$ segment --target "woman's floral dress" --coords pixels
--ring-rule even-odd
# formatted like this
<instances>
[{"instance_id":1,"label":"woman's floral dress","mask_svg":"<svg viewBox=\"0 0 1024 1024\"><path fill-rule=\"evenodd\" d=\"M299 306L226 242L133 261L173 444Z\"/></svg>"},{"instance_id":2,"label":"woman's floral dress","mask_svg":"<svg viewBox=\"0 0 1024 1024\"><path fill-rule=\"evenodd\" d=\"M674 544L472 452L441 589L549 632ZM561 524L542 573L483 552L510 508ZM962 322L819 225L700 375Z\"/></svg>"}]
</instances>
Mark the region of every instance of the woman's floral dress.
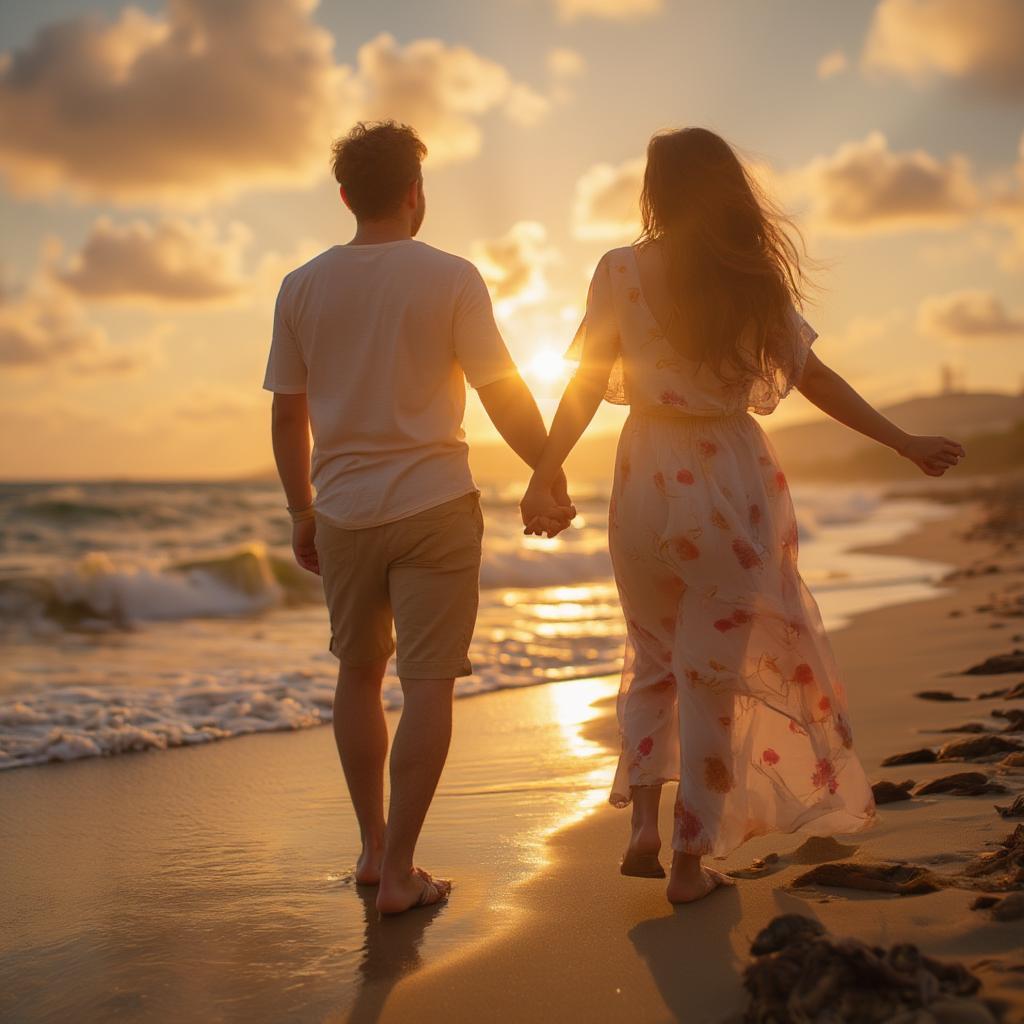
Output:
<instances>
[{"instance_id":1,"label":"woman's floral dress","mask_svg":"<svg viewBox=\"0 0 1024 1024\"><path fill-rule=\"evenodd\" d=\"M617 712L623 746L609 800L621 808L631 801L631 787L678 781L672 847L684 853L724 856L752 837L770 832L849 833L871 825L875 816L873 794L853 747L845 693L816 602L798 572L798 529L787 481L768 439L749 411L768 414L798 379L816 333L793 309L793 351L786 365L751 381L728 384L673 350L644 301L633 246L607 252L594 274L585 319L573 347L578 352L594 331L604 331L620 352L605 398L632 407L619 441L609 515L610 550L628 633Z\"/></svg>"}]
</instances>

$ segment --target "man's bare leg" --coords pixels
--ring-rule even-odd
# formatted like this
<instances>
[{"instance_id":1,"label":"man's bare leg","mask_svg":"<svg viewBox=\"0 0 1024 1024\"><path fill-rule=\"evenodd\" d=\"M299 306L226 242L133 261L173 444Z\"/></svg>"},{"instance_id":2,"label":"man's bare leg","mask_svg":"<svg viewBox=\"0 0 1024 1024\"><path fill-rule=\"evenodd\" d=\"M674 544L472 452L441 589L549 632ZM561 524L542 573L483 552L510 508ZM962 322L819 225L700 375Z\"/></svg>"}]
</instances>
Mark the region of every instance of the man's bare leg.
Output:
<instances>
[{"instance_id":1,"label":"man's bare leg","mask_svg":"<svg viewBox=\"0 0 1024 1024\"><path fill-rule=\"evenodd\" d=\"M437 902L447 896L451 884L442 880L434 880L414 867L415 847L447 756L451 736L453 678L443 679L402 679L404 706L393 744L390 763L391 788L387 832L376 906L382 913L397 913L418 905Z\"/></svg>"},{"instance_id":2,"label":"man's bare leg","mask_svg":"<svg viewBox=\"0 0 1024 1024\"><path fill-rule=\"evenodd\" d=\"M384 660L364 666L340 668L334 704L333 727L342 767L360 828L362 848L357 864L355 877L357 884L378 884L385 837L385 822L383 806L383 773L388 744L388 736L381 699L381 687L388 660Z\"/></svg>"}]
</instances>

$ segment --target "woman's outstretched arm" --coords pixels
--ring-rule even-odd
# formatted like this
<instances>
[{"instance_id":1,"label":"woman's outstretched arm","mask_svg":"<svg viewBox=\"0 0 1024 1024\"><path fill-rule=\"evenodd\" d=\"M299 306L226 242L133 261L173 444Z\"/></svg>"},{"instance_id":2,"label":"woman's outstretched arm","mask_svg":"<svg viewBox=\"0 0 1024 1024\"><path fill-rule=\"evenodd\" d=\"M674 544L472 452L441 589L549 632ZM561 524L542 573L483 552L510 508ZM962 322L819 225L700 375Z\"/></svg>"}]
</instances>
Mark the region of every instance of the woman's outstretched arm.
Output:
<instances>
[{"instance_id":1,"label":"woman's outstretched arm","mask_svg":"<svg viewBox=\"0 0 1024 1024\"><path fill-rule=\"evenodd\" d=\"M944 436L922 436L909 434L898 427L875 409L853 389L845 379L822 362L813 352L808 353L807 360L797 387L806 398L832 418L869 438L889 447L916 464L926 475L941 476L966 454L962 445Z\"/></svg>"}]
</instances>

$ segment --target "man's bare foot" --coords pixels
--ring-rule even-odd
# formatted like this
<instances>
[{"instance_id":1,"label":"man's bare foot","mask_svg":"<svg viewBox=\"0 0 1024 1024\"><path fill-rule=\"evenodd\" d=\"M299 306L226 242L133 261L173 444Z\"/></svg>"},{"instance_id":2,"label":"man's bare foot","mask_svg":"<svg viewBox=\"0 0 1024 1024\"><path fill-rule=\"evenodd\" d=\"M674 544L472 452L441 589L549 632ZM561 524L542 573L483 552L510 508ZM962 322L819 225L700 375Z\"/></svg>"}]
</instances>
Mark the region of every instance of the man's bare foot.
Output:
<instances>
[{"instance_id":1,"label":"man's bare foot","mask_svg":"<svg viewBox=\"0 0 1024 1024\"><path fill-rule=\"evenodd\" d=\"M434 878L423 869L413 868L408 875L395 879L382 877L376 901L376 909L383 914L396 914L415 908L435 905L447 899L453 884L448 880Z\"/></svg>"},{"instance_id":2,"label":"man's bare foot","mask_svg":"<svg viewBox=\"0 0 1024 1024\"><path fill-rule=\"evenodd\" d=\"M716 888L735 886L735 880L714 869L700 865L697 871L678 871L674 864L672 875L668 885L666 894L670 903L676 904L693 902L706 896Z\"/></svg>"},{"instance_id":3,"label":"man's bare foot","mask_svg":"<svg viewBox=\"0 0 1024 1024\"><path fill-rule=\"evenodd\" d=\"M371 886L379 884L381 875L381 866L383 851L383 845L365 844L357 861L355 873L355 884Z\"/></svg>"}]
</instances>

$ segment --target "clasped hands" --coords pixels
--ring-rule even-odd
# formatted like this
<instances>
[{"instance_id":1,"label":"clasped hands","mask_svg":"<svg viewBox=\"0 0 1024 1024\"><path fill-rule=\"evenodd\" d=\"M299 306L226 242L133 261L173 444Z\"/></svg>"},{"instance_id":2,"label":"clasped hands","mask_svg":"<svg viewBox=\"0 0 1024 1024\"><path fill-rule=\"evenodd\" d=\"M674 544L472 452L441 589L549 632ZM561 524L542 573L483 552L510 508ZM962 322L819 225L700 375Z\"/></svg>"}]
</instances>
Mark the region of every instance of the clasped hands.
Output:
<instances>
[{"instance_id":1,"label":"clasped hands","mask_svg":"<svg viewBox=\"0 0 1024 1024\"><path fill-rule=\"evenodd\" d=\"M520 503L520 509L526 535L546 536L551 539L567 528L577 513L568 493L565 474L560 470L554 481L549 485L540 480L534 475Z\"/></svg>"}]
</instances>

